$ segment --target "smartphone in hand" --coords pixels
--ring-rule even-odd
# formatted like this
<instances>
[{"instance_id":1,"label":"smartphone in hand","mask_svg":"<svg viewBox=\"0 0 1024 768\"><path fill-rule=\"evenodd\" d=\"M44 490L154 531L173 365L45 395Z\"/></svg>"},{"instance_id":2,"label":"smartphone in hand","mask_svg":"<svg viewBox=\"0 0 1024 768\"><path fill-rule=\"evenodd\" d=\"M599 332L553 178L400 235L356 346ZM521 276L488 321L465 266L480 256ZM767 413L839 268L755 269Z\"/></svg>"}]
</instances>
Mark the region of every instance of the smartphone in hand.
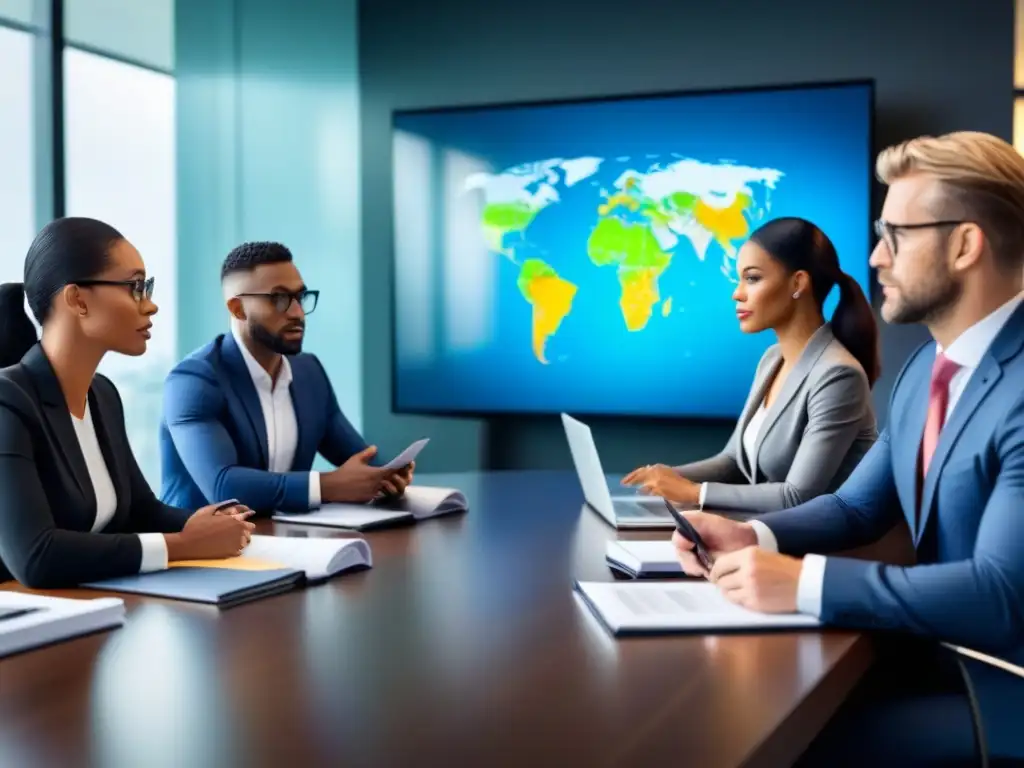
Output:
<instances>
[{"instance_id":1,"label":"smartphone in hand","mask_svg":"<svg viewBox=\"0 0 1024 768\"><path fill-rule=\"evenodd\" d=\"M700 535L694 527L676 508L668 499L662 499L676 523L676 527L683 536L694 544L695 555L703 568L710 572L714 563L714 560Z\"/></svg>"}]
</instances>

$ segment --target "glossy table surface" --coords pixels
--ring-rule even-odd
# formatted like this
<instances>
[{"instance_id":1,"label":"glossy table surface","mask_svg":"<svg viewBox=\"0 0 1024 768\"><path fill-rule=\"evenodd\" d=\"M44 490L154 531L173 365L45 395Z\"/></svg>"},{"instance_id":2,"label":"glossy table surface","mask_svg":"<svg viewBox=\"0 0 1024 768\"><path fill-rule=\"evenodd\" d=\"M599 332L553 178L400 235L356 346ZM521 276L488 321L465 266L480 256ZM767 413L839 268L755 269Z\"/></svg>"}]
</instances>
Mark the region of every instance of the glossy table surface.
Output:
<instances>
[{"instance_id":1,"label":"glossy table surface","mask_svg":"<svg viewBox=\"0 0 1024 768\"><path fill-rule=\"evenodd\" d=\"M224 610L196 604L123 596L130 612L124 627L0 660L0 763L15 766L356 766L692 765L696 766L785 765L798 756L867 668L873 656L868 637L844 631L613 639L571 590L574 579L610 580L603 549L616 532L583 504L576 476L556 471L419 476L417 483L461 488L470 500L469 513L364 535L373 547L374 568L309 588ZM282 535L356 535L303 526L261 523L261 532ZM667 532L621 533L622 538L663 538ZM53 594L94 598L97 592L73 591Z\"/></svg>"}]
</instances>

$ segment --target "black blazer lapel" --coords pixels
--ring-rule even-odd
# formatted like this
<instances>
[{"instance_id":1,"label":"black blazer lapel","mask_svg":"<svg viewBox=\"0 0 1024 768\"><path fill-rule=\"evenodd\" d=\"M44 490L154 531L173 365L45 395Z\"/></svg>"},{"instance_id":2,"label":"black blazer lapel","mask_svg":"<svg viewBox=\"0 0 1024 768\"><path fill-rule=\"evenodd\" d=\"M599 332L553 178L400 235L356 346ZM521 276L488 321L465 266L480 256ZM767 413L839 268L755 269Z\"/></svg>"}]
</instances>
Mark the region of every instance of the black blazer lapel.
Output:
<instances>
[{"instance_id":1,"label":"black blazer lapel","mask_svg":"<svg viewBox=\"0 0 1024 768\"><path fill-rule=\"evenodd\" d=\"M39 394L44 418L47 427L59 448L58 453L69 469L83 497L95 507L95 496L93 487L62 389L54 371L40 344L37 343L22 359L22 364L30 376Z\"/></svg>"},{"instance_id":2,"label":"black blazer lapel","mask_svg":"<svg viewBox=\"0 0 1024 768\"><path fill-rule=\"evenodd\" d=\"M235 393L241 403L252 431L252 437L257 447L260 464L263 468L269 467L268 443L266 427L258 394L242 353L231 334L225 334L221 346L221 357L228 375L222 378L222 384L227 390Z\"/></svg>"}]
</instances>

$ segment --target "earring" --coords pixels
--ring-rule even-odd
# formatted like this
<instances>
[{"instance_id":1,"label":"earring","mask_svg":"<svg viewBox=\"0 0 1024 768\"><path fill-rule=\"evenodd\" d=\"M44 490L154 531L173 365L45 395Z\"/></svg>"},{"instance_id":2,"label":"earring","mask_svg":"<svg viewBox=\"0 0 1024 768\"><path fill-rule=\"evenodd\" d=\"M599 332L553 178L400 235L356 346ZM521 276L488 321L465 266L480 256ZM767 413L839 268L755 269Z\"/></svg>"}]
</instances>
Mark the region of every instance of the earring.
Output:
<instances>
[{"instance_id":1,"label":"earring","mask_svg":"<svg viewBox=\"0 0 1024 768\"><path fill-rule=\"evenodd\" d=\"M798 289L798 291L794 292L792 296L793 299L799 299L801 293Z\"/></svg>"}]
</instances>

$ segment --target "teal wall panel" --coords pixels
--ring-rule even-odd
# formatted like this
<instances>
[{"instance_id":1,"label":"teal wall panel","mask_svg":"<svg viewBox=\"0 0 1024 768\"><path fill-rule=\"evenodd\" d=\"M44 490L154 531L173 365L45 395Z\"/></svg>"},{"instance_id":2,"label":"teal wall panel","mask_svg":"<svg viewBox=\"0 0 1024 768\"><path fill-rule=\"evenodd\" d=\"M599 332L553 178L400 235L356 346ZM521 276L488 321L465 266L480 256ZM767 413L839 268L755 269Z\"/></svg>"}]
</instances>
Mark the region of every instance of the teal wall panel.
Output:
<instances>
[{"instance_id":1,"label":"teal wall panel","mask_svg":"<svg viewBox=\"0 0 1024 768\"><path fill-rule=\"evenodd\" d=\"M176 12L176 62L178 89L180 351L184 355L230 327L219 289L218 267L231 247L245 240L274 239L289 246L308 285L321 291L319 307L307 322L307 349L317 354L332 379L341 407L359 429L362 424L362 334L359 183L359 100L356 0L304 0L300 8L271 0L178 0Z\"/></svg>"}]
</instances>

